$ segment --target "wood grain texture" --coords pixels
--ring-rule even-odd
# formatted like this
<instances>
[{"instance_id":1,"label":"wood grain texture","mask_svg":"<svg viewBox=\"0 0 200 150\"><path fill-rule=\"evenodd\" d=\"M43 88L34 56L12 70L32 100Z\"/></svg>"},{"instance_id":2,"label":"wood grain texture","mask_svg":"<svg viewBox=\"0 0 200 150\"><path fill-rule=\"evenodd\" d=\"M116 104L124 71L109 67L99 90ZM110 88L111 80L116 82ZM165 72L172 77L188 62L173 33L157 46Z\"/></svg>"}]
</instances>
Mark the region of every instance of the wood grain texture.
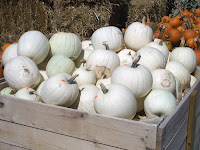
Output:
<instances>
[{"instance_id":1,"label":"wood grain texture","mask_svg":"<svg viewBox=\"0 0 200 150\"><path fill-rule=\"evenodd\" d=\"M158 128L157 139L157 144L156 149L162 149L166 148L166 147L176 132L180 127L184 120L188 117L188 113L189 105L190 96L194 90L199 91L200 91L200 80L198 80L194 85L187 93L185 96L180 102L177 106L175 110L162 122ZM200 92L197 92L196 96L197 98L200 96Z\"/></svg>"},{"instance_id":2,"label":"wood grain texture","mask_svg":"<svg viewBox=\"0 0 200 150\"><path fill-rule=\"evenodd\" d=\"M131 120L123 119L112 117L105 117L107 116L89 114L85 112L57 106L49 105L43 103L27 101L26 100L10 97L11 96L0 95L0 102L4 104L3 108L0 109L0 119L16 123L45 130L50 131L61 134L93 142L112 146L127 149L143 149L147 148L151 149L155 149L156 141L157 125L144 123Z\"/></svg>"},{"instance_id":3,"label":"wood grain texture","mask_svg":"<svg viewBox=\"0 0 200 150\"><path fill-rule=\"evenodd\" d=\"M14 145L13 145L6 143L0 141L0 150L29 150L31 149L27 149Z\"/></svg>"},{"instance_id":4,"label":"wood grain texture","mask_svg":"<svg viewBox=\"0 0 200 150\"><path fill-rule=\"evenodd\" d=\"M0 129L1 135L0 133L0 138L2 142L8 143L22 147L26 149L41 150L76 150L81 149L90 150L121 150L118 148L112 147L96 143L74 138L60 134L55 133L42 130L17 124L5 121L0 120Z\"/></svg>"},{"instance_id":5,"label":"wood grain texture","mask_svg":"<svg viewBox=\"0 0 200 150\"><path fill-rule=\"evenodd\" d=\"M185 150L186 148L186 138L185 140L181 145L180 149L178 150Z\"/></svg>"}]
</instances>

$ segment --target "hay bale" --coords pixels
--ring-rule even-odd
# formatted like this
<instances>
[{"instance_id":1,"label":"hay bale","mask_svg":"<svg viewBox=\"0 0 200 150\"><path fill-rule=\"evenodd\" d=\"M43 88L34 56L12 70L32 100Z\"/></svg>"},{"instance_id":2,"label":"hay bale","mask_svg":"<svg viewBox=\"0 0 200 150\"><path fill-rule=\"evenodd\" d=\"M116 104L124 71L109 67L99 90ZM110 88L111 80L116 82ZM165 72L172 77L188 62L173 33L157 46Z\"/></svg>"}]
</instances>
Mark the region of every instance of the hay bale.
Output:
<instances>
[{"instance_id":1,"label":"hay bale","mask_svg":"<svg viewBox=\"0 0 200 150\"><path fill-rule=\"evenodd\" d=\"M150 17L150 20L155 22L159 22L164 15L166 15L166 6L167 0L134 0L130 0L129 4L128 17L127 25L128 25L135 21L141 21L143 17L143 16L147 16L148 13Z\"/></svg>"}]
</instances>

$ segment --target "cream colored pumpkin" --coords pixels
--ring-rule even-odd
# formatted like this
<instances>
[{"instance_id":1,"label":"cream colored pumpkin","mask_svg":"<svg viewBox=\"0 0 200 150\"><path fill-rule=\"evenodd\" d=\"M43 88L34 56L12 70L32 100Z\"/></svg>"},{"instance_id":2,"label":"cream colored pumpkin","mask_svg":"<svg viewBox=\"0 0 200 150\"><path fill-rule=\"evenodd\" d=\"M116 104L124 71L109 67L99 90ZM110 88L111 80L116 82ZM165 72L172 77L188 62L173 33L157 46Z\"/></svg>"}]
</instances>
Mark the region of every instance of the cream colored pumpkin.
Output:
<instances>
[{"instance_id":1,"label":"cream colored pumpkin","mask_svg":"<svg viewBox=\"0 0 200 150\"><path fill-rule=\"evenodd\" d=\"M132 65L133 59L134 54L135 56L135 52L133 50L129 49L125 49L121 50L118 54L120 61L120 65L128 64L131 63Z\"/></svg>"},{"instance_id":2,"label":"cream colored pumpkin","mask_svg":"<svg viewBox=\"0 0 200 150\"><path fill-rule=\"evenodd\" d=\"M121 30L118 28L113 26L109 26L107 27L103 27L98 29L93 33L91 39L92 43L92 47L93 46L95 50L98 49L106 49L106 48L103 44L102 46L102 42L107 41L107 43L110 49L111 50L115 52L117 52L121 50L123 45L123 36Z\"/></svg>"},{"instance_id":3,"label":"cream colored pumpkin","mask_svg":"<svg viewBox=\"0 0 200 150\"><path fill-rule=\"evenodd\" d=\"M33 101L39 101L40 97L36 92L34 89L30 88L23 88L19 90L18 90L15 95L15 97L28 100Z\"/></svg>"},{"instance_id":4,"label":"cream colored pumpkin","mask_svg":"<svg viewBox=\"0 0 200 150\"><path fill-rule=\"evenodd\" d=\"M75 65L74 63L67 55L63 54L57 54L55 55L51 58L47 64L46 69L47 76L50 77L55 74L58 73L63 72L67 73L71 75L74 71L75 69Z\"/></svg>"},{"instance_id":5,"label":"cream colored pumpkin","mask_svg":"<svg viewBox=\"0 0 200 150\"><path fill-rule=\"evenodd\" d=\"M110 84L105 87L104 87L102 83L101 86L102 89L98 91L96 98L95 96L94 105L95 109L97 113L109 116L111 116L129 119L133 119L136 113L137 109L137 103L135 97L131 91L130 89L123 85L114 83L112 84Z\"/></svg>"},{"instance_id":6,"label":"cream colored pumpkin","mask_svg":"<svg viewBox=\"0 0 200 150\"><path fill-rule=\"evenodd\" d=\"M73 76L76 74L78 74L78 78L77 76L75 80L76 81L79 87L85 84L91 84L95 85L96 81L96 77L94 72L86 69L84 68L79 68L75 70L72 75Z\"/></svg>"},{"instance_id":7,"label":"cream colored pumpkin","mask_svg":"<svg viewBox=\"0 0 200 150\"><path fill-rule=\"evenodd\" d=\"M186 67L180 63L175 61L171 61L167 63L166 68L168 70L173 73L174 76L178 78L182 86L182 90L183 90L189 87L190 85L191 78L190 73Z\"/></svg>"},{"instance_id":8,"label":"cream colored pumpkin","mask_svg":"<svg viewBox=\"0 0 200 150\"><path fill-rule=\"evenodd\" d=\"M30 58L23 56L18 56L14 58L9 62L7 63L4 69L4 77L9 86L16 90L18 90L25 87L29 87L33 88L35 87L38 80L39 77L40 79L40 74L37 66Z\"/></svg>"},{"instance_id":9,"label":"cream colored pumpkin","mask_svg":"<svg viewBox=\"0 0 200 150\"><path fill-rule=\"evenodd\" d=\"M178 47L174 49L171 53L170 57L170 61L176 61L184 65L189 71L191 73L195 70L197 63L197 59L196 55L193 50L194 49L192 49L188 47Z\"/></svg>"},{"instance_id":10,"label":"cream colored pumpkin","mask_svg":"<svg viewBox=\"0 0 200 150\"><path fill-rule=\"evenodd\" d=\"M58 53L65 54L70 58L73 60L75 60L79 56L81 52L82 46L80 39L77 35L73 33L61 32L57 32L51 37L49 41L51 48L51 55L60 54Z\"/></svg>"},{"instance_id":11,"label":"cream colored pumpkin","mask_svg":"<svg viewBox=\"0 0 200 150\"><path fill-rule=\"evenodd\" d=\"M18 56L25 56L30 58L37 64L41 63L47 56L49 52L50 48L49 42L45 35L39 31L35 31L29 31L24 33L19 39L17 47L17 52Z\"/></svg>"},{"instance_id":12,"label":"cream colored pumpkin","mask_svg":"<svg viewBox=\"0 0 200 150\"><path fill-rule=\"evenodd\" d=\"M139 62L138 63L146 67L151 71L158 69L162 69L165 68L166 64L166 60L164 54L159 51L158 49L151 47L143 47L145 48L141 48L138 52L141 56L141 58Z\"/></svg>"},{"instance_id":13,"label":"cream colored pumpkin","mask_svg":"<svg viewBox=\"0 0 200 150\"><path fill-rule=\"evenodd\" d=\"M140 50L139 49L144 47L153 40L153 33L152 29L148 26L142 23L138 22L133 22L133 23L129 25L125 33L124 37L124 41L127 48L132 49L136 51Z\"/></svg>"},{"instance_id":14,"label":"cream colored pumpkin","mask_svg":"<svg viewBox=\"0 0 200 150\"><path fill-rule=\"evenodd\" d=\"M19 44L16 43L14 44L13 44L6 48L6 49L3 53L2 58L2 62L5 67L6 63L10 62L9 61L17 56L18 56L17 53L17 45Z\"/></svg>"},{"instance_id":15,"label":"cream colored pumpkin","mask_svg":"<svg viewBox=\"0 0 200 150\"><path fill-rule=\"evenodd\" d=\"M111 77L109 77L107 78L100 79L96 82L96 86L99 88L101 88L100 85L100 83L103 83L106 87L106 85L111 84Z\"/></svg>"}]
</instances>

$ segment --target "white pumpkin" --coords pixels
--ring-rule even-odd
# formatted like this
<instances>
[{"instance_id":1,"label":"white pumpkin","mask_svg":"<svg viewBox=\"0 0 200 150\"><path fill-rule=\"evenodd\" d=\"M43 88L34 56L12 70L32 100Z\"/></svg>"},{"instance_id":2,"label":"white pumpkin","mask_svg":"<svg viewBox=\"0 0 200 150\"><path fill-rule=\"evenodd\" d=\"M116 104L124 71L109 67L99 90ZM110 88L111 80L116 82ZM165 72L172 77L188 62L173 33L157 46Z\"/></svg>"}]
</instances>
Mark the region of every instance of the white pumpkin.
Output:
<instances>
[{"instance_id":1,"label":"white pumpkin","mask_svg":"<svg viewBox=\"0 0 200 150\"><path fill-rule=\"evenodd\" d=\"M165 68L166 64L166 60L164 54L159 51L158 49L151 47L143 47L145 48L141 48L138 52L141 56L141 58L139 62L138 63L146 67L151 71L158 69L162 69Z\"/></svg>"},{"instance_id":2,"label":"white pumpkin","mask_svg":"<svg viewBox=\"0 0 200 150\"><path fill-rule=\"evenodd\" d=\"M98 29L93 33L91 39L92 43L92 47L93 46L95 50L98 49L106 49L106 48L103 44L102 46L102 42L107 41L107 43L110 49L111 50L115 52L117 52L121 50L123 45L123 36L121 30L118 28L113 26L109 26L107 27L103 27Z\"/></svg>"},{"instance_id":3,"label":"white pumpkin","mask_svg":"<svg viewBox=\"0 0 200 150\"><path fill-rule=\"evenodd\" d=\"M0 92L0 94L5 95L11 96L15 96L16 90L14 90L14 89L10 87L5 87L7 88L3 88Z\"/></svg>"},{"instance_id":4,"label":"white pumpkin","mask_svg":"<svg viewBox=\"0 0 200 150\"><path fill-rule=\"evenodd\" d=\"M58 105L67 107L71 105L75 102L77 97L78 97L79 91L78 85L73 81L74 79L74 77L70 77L72 76L66 73L58 73L48 78L50 79L46 80L41 90L41 95L42 101L48 104Z\"/></svg>"},{"instance_id":5,"label":"white pumpkin","mask_svg":"<svg viewBox=\"0 0 200 150\"><path fill-rule=\"evenodd\" d=\"M19 90L18 90L15 95L15 97L28 100L33 101L39 101L40 97L36 92L34 89L30 88L23 88Z\"/></svg>"},{"instance_id":6,"label":"white pumpkin","mask_svg":"<svg viewBox=\"0 0 200 150\"><path fill-rule=\"evenodd\" d=\"M178 104L182 99L182 86L178 78L176 77L175 76L176 86L176 97L175 95L177 102Z\"/></svg>"},{"instance_id":7,"label":"white pumpkin","mask_svg":"<svg viewBox=\"0 0 200 150\"><path fill-rule=\"evenodd\" d=\"M173 73L174 76L178 78L182 86L182 90L183 90L189 87L190 85L191 78L190 73L186 67L180 63L175 61L171 61L167 63L166 68L168 70Z\"/></svg>"},{"instance_id":8,"label":"white pumpkin","mask_svg":"<svg viewBox=\"0 0 200 150\"><path fill-rule=\"evenodd\" d=\"M176 83L174 75L168 70L164 69L157 69L151 72L152 73L153 81L152 90L159 89L167 90L172 93L174 92L176 87Z\"/></svg>"},{"instance_id":9,"label":"white pumpkin","mask_svg":"<svg viewBox=\"0 0 200 150\"><path fill-rule=\"evenodd\" d=\"M191 76L190 87L192 87L195 83L197 80L192 74Z\"/></svg>"},{"instance_id":10,"label":"white pumpkin","mask_svg":"<svg viewBox=\"0 0 200 150\"><path fill-rule=\"evenodd\" d=\"M41 82L36 91L36 95L37 93L40 97L41 98L37 101L42 102L43 102L41 96L41 90L45 82L44 80L42 83Z\"/></svg>"},{"instance_id":11,"label":"white pumpkin","mask_svg":"<svg viewBox=\"0 0 200 150\"><path fill-rule=\"evenodd\" d=\"M138 64L138 62L141 56L140 56L137 52L133 59L133 64L123 65L116 68L112 75L111 79L111 83L118 83L127 86L133 93L136 98L140 98L143 97L148 94L151 89L153 81L152 75L150 71L145 67L142 65Z\"/></svg>"},{"instance_id":12,"label":"white pumpkin","mask_svg":"<svg viewBox=\"0 0 200 150\"><path fill-rule=\"evenodd\" d=\"M18 56L17 53L17 45L19 44L16 43L14 44L13 44L7 47L5 51L3 53L2 58L2 62L5 67L6 63L10 62L9 61L17 56Z\"/></svg>"},{"instance_id":13,"label":"white pumpkin","mask_svg":"<svg viewBox=\"0 0 200 150\"><path fill-rule=\"evenodd\" d=\"M106 87L106 85L111 84L111 77L109 77L107 78L100 79L96 82L96 86L99 88L101 88L100 85L100 83L103 83Z\"/></svg>"},{"instance_id":14,"label":"white pumpkin","mask_svg":"<svg viewBox=\"0 0 200 150\"><path fill-rule=\"evenodd\" d=\"M39 77L40 79L40 74L37 66L34 61L33 61L29 58L25 56L18 56L14 58L9 62L7 63L4 69L4 77L9 86L13 88L14 89L18 90L25 87L29 87L33 88L38 85L35 85L38 80Z\"/></svg>"},{"instance_id":15,"label":"white pumpkin","mask_svg":"<svg viewBox=\"0 0 200 150\"><path fill-rule=\"evenodd\" d=\"M133 50L129 49L125 49L121 50L118 54L120 61L120 65L128 64L131 63L132 65L133 59L134 54L135 56L135 52Z\"/></svg>"},{"instance_id":16,"label":"white pumpkin","mask_svg":"<svg viewBox=\"0 0 200 150\"><path fill-rule=\"evenodd\" d=\"M130 24L127 29L124 36L124 41L127 48L132 49L136 51L137 51L141 48L144 47L153 40L153 33L152 29L148 26L142 23L138 22L133 22L135 23Z\"/></svg>"},{"instance_id":17,"label":"white pumpkin","mask_svg":"<svg viewBox=\"0 0 200 150\"><path fill-rule=\"evenodd\" d=\"M76 68L78 68L86 66L86 63L87 59L89 56L93 51L94 50L90 50L87 49L83 50L82 50L78 58L75 60L74 61Z\"/></svg>"},{"instance_id":18,"label":"white pumpkin","mask_svg":"<svg viewBox=\"0 0 200 150\"><path fill-rule=\"evenodd\" d=\"M49 52L50 48L49 42L45 35L39 31L35 31L35 30L33 31L29 31L24 33L20 38L18 42L17 48L17 52L18 56L25 56L30 58L37 64L41 63L47 56Z\"/></svg>"},{"instance_id":19,"label":"white pumpkin","mask_svg":"<svg viewBox=\"0 0 200 150\"><path fill-rule=\"evenodd\" d=\"M81 92L80 97L80 98L79 102L78 107L77 109L83 111L91 113L95 113L96 115L96 112L94 108L94 104L95 96L96 96L98 91L99 91L99 87L98 89L95 85L90 84L86 84L79 87L79 88Z\"/></svg>"},{"instance_id":20,"label":"white pumpkin","mask_svg":"<svg viewBox=\"0 0 200 150\"><path fill-rule=\"evenodd\" d=\"M90 50L94 51L94 47L91 45L90 45L83 50Z\"/></svg>"},{"instance_id":21,"label":"white pumpkin","mask_svg":"<svg viewBox=\"0 0 200 150\"><path fill-rule=\"evenodd\" d=\"M60 54L58 53L65 54L70 58L73 60L75 60L79 56L81 52L82 46L80 39L76 34L72 33L63 32L60 32L56 33L51 37L49 41L51 48L51 55Z\"/></svg>"},{"instance_id":22,"label":"white pumpkin","mask_svg":"<svg viewBox=\"0 0 200 150\"><path fill-rule=\"evenodd\" d=\"M154 41L149 43L147 46L153 47L157 49L164 54L166 60L168 60L169 52L169 50L165 42L160 39L154 39Z\"/></svg>"},{"instance_id":23,"label":"white pumpkin","mask_svg":"<svg viewBox=\"0 0 200 150\"><path fill-rule=\"evenodd\" d=\"M102 89L98 91L96 98L95 96L94 105L95 109L97 113L105 115L123 118L129 119L133 119L136 113L137 109L137 104L136 99L132 92L131 93L130 89L123 85L114 83L115 84L110 84L105 87L102 83L101 86Z\"/></svg>"},{"instance_id":24,"label":"white pumpkin","mask_svg":"<svg viewBox=\"0 0 200 150\"><path fill-rule=\"evenodd\" d=\"M95 74L97 79L98 80L104 77L104 76L109 77L111 76L113 71L120 65L120 60L117 54L114 52L110 50L99 49L97 50L96 50L92 53L89 56L86 63L86 66L88 70L92 70Z\"/></svg>"},{"instance_id":25,"label":"white pumpkin","mask_svg":"<svg viewBox=\"0 0 200 150\"><path fill-rule=\"evenodd\" d=\"M86 69L84 68L79 68L75 70L72 75L73 76L76 74L78 74L78 78L77 76L75 80L76 81L79 87L85 84L91 84L95 85L96 81L96 77L94 72Z\"/></svg>"},{"instance_id":26,"label":"white pumpkin","mask_svg":"<svg viewBox=\"0 0 200 150\"><path fill-rule=\"evenodd\" d=\"M144 110L147 117L148 118L154 118L158 116L158 117L162 117L165 118L175 109L176 105L176 100L173 94L170 92L166 90L156 89L157 90L152 90L146 98L144 102Z\"/></svg>"},{"instance_id":27,"label":"white pumpkin","mask_svg":"<svg viewBox=\"0 0 200 150\"><path fill-rule=\"evenodd\" d=\"M75 65L74 63L67 55L63 54L57 54L55 55L51 58L47 64L46 69L47 76L50 77L55 74L58 73L63 72L67 73L71 75L74 71L75 69Z\"/></svg>"},{"instance_id":28,"label":"white pumpkin","mask_svg":"<svg viewBox=\"0 0 200 150\"><path fill-rule=\"evenodd\" d=\"M184 65L189 71L191 73L195 70L197 63L197 58L195 52L194 54L194 50L188 47L178 47L174 49L171 53L170 57L170 61L176 61Z\"/></svg>"},{"instance_id":29,"label":"white pumpkin","mask_svg":"<svg viewBox=\"0 0 200 150\"><path fill-rule=\"evenodd\" d=\"M92 41L90 40L85 40L81 42L82 44L82 49L84 49L91 45L92 45Z\"/></svg>"}]
</instances>

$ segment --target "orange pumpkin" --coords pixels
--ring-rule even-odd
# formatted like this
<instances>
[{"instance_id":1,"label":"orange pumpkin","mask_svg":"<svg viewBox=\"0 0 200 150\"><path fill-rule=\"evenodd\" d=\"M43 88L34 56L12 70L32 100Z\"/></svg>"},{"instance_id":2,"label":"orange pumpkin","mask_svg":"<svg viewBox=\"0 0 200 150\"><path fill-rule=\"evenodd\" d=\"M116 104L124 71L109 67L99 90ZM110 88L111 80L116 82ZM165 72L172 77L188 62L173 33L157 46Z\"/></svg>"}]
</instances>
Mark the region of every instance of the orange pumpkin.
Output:
<instances>
[{"instance_id":1,"label":"orange pumpkin","mask_svg":"<svg viewBox=\"0 0 200 150\"><path fill-rule=\"evenodd\" d=\"M2 49L4 52L6 48L12 44L8 43L6 45L5 43L2 47Z\"/></svg>"},{"instance_id":2,"label":"orange pumpkin","mask_svg":"<svg viewBox=\"0 0 200 150\"><path fill-rule=\"evenodd\" d=\"M193 21L197 24L200 23L200 17L196 17L195 21Z\"/></svg>"},{"instance_id":3,"label":"orange pumpkin","mask_svg":"<svg viewBox=\"0 0 200 150\"><path fill-rule=\"evenodd\" d=\"M175 28L179 27L181 23L179 19L175 17L176 18L172 18L169 22L170 25L174 28Z\"/></svg>"},{"instance_id":4,"label":"orange pumpkin","mask_svg":"<svg viewBox=\"0 0 200 150\"><path fill-rule=\"evenodd\" d=\"M194 14L198 16L200 16L200 8L199 8L195 10Z\"/></svg>"},{"instance_id":5,"label":"orange pumpkin","mask_svg":"<svg viewBox=\"0 0 200 150\"><path fill-rule=\"evenodd\" d=\"M2 60L3 51L0 51L0 60Z\"/></svg>"},{"instance_id":6,"label":"orange pumpkin","mask_svg":"<svg viewBox=\"0 0 200 150\"><path fill-rule=\"evenodd\" d=\"M165 16L161 18L161 22L164 22L165 23L170 21L172 19L168 16Z\"/></svg>"},{"instance_id":7,"label":"orange pumpkin","mask_svg":"<svg viewBox=\"0 0 200 150\"><path fill-rule=\"evenodd\" d=\"M197 42L197 48L194 49L194 51L197 57L197 65L200 65L200 43L198 39Z\"/></svg>"},{"instance_id":8,"label":"orange pumpkin","mask_svg":"<svg viewBox=\"0 0 200 150\"><path fill-rule=\"evenodd\" d=\"M179 46L180 42L180 40L182 36L181 32L177 29L175 28L173 28L168 31L168 35L166 36L169 36L169 39L174 47Z\"/></svg>"},{"instance_id":9,"label":"orange pumpkin","mask_svg":"<svg viewBox=\"0 0 200 150\"><path fill-rule=\"evenodd\" d=\"M193 38L197 36L196 32L192 29L186 29L182 34L182 36L185 38L186 42L189 38Z\"/></svg>"},{"instance_id":10,"label":"orange pumpkin","mask_svg":"<svg viewBox=\"0 0 200 150\"><path fill-rule=\"evenodd\" d=\"M185 29L183 26L179 26L177 29L182 33Z\"/></svg>"},{"instance_id":11,"label":"orange pumpkin","mask_svg":"<svg viewBox=\"0 0 200 150\"><path fill-rule=\"evenodd\" d=\"M191 48L196 48L197 46L196 42L194 38L189 38L186 42L187 45Z\"/></svg>"},{"instance_id":12,"label":"orange pumpkin","mask_svg":"<svg viewBox=\"0 0 200 150\"><path fill-rule=\"evenodd\" d=\"M195 28L194 31L195 31L197 36L200 37L200 28Z\"/></svg>"}]
</instances>

